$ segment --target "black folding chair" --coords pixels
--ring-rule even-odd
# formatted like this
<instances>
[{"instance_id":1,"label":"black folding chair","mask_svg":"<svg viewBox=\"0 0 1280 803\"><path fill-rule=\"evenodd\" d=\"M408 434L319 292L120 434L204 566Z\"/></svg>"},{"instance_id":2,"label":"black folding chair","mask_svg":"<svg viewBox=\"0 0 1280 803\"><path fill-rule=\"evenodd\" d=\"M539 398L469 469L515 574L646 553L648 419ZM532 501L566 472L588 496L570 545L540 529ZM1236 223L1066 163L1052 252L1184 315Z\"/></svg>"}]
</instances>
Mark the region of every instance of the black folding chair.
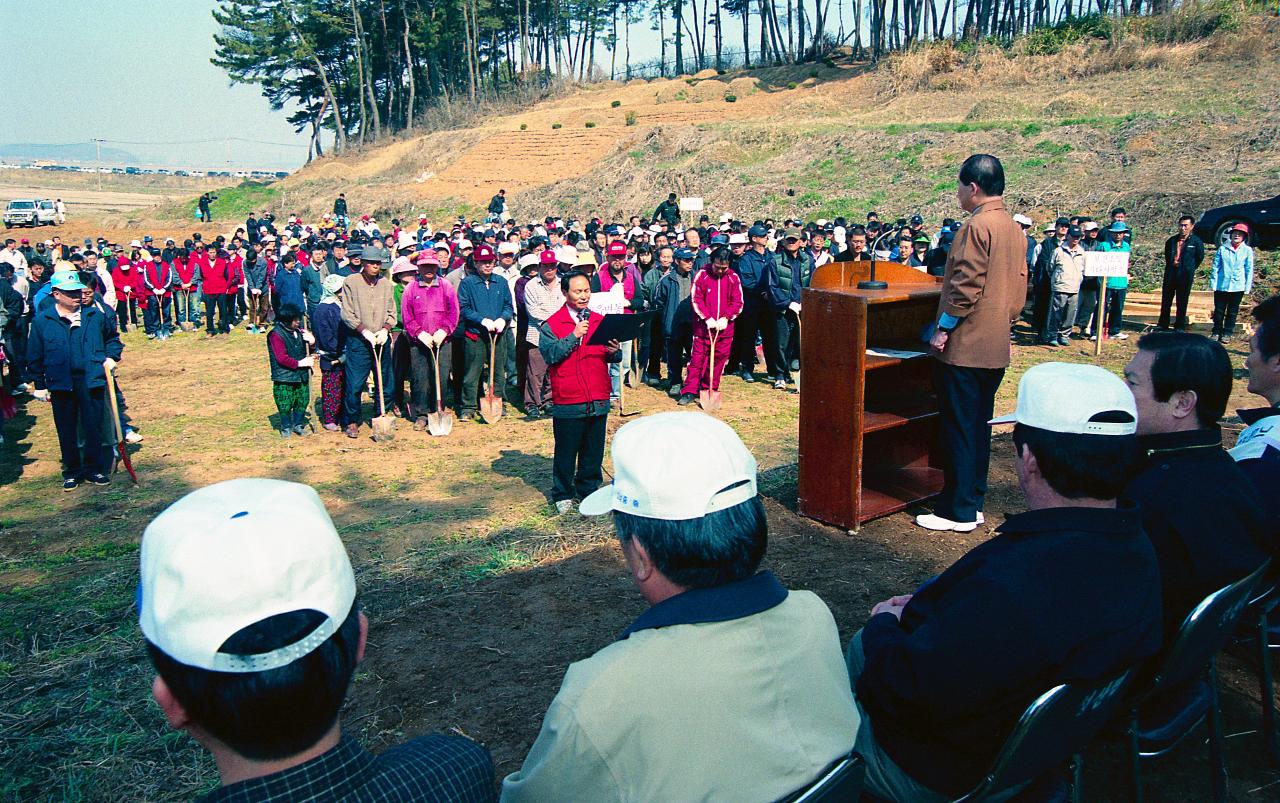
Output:
<instances>
[{"instance_id":1,"label":"black folding chair","mask_svg":"<svg viewBox=\"0 0 1280 803\"><path fill-rule=\"evenodd\" d=\"M1076 802L1079 798L1081 760L1079 754L1115 714L1119 708L1134 672L1129 670L1117 676L1095 682L1062 684L1041 695L1026 710L1002 747L991 769L973 791L957 799L956 803L977 803L1024 790L1061 769L1065 763L1070 765L1068 796ZM1056 790L1044 792L1046 797L1061 797Z\"/></svg>"},{"instance_id":2,"label":"black folding chair","mask_svg":"<svg viewBox=\"0 0 1280 803\"><path fill-rule=\"evenodd\" d=\"M865 765L861 757L856 753L850 753L830 765L813 783L783 799L778 803L857 803L861 794L865 772Z\"/></svg>"},{"instance_id":3,"label":"black folding chair","mask_svg":"<svg viewBox=\"0 0 1280 803\"><path fill-rule=\"evenodd\" d=\"M1234 642L1244 648L1251 648L1255 650L1253 657L1261 694L1262 722L1262 733L1266 749L1274 762L1280 763L1280 738L1277 733L1273 678L1270 660L1271 653L1280 651L1280 624L1271 624L1269 620L1273 611L1280 607L1280 586L1273 571L1271 576L1259 584L1236 632Z\"/></svg>"},{"instance_id":4,"label":"black folding chair","mask_svg":"<svg viewBox=\"0 0 1280 803\"><path fill-rule=\"evenodd\" d=\"M1129 745L1133 799L1138 803L1142 800L1140 759L1164 755L1207 718L1210 726L1210 757L1214 801L1226 801L1227 778L1223 756L1223 737L1218 696L1216 658L1254 597L1254 591L1269 569L1268 561L1246 577L1209 595L1187 616L1172 644L1158 659L1154 676L1140 687L1128 701L1128 721L1126 731Z\"/></svg>"}]
</instances>

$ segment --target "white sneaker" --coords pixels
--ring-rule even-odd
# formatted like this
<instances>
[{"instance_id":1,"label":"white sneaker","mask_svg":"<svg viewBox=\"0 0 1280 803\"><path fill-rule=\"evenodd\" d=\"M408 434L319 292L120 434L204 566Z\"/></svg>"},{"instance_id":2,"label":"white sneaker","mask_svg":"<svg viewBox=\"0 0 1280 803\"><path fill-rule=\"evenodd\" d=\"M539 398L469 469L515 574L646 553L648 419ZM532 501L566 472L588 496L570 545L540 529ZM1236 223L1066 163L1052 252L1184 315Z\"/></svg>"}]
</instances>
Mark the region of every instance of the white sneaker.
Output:
<instances>
[{"instance_id":1,"label":"white sneaker","mask_svg":"<svg viewBox=\"0 0 1280 803\"><path fill-rule=\"evenodd\" d=\"M558 515L566 514L574 509L574 504L573 500L566 499L555 502L555 508Z\"/></svg>"},{"instance_id":2,"label":"white sneaker","mask_svg":"<svg viewBox=\"0 0 1280 803\"><path fill-rule=\"evenodd\" d=\"M952 531L960 533L970 532L976 529L982 520L980 513L977 521L965 523L957 522L932 514L923 514L916 517L916 524L927 529L935 531Z\"/></svg>"},{"instance_id":3,"label":"white sneaker","mask_svg":"<svg viewBox=\"0 0 1280 803\"><path fill-rule=\"evenodd\" d=\"M976 523L980 526L985 524L985 517L983 512L980 511L976 513Z\"/></svg>"},{"instance_id":4,"label":"white sneaker","mask_svg":"<svg viewBox=\"0 0 1280 803\"><path fill-rule=\"evenodd\" d=\"M1129 334L1122 332L1115 335L1110 339L1119 340L1125 340L1129 339Z\"/></svg>"},{"instance_id":5,"label":"white sneaker","mask_svg":"<svg viewBox=\"0 0 1280 803\"><path fill-rule=\"evenodd\" d=\"M125 442L131 444L136 444L143 441L143 436L135 430L130 429L125 433L124 438Z\"/></svg>"}]
</instances>

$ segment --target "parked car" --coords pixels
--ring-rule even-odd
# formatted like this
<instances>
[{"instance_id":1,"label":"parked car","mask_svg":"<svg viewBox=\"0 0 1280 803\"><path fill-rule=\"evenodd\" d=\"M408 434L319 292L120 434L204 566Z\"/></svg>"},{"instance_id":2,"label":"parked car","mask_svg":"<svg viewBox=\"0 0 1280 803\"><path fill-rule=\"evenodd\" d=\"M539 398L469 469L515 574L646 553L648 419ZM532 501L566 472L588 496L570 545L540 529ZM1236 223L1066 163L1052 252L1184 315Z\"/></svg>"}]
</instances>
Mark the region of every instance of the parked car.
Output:
<instances>
[{"instance_id":1,"label":"parked car","mask_svg":"<svg viewBox=\"0 0 1280 803\"><path fill-rule=\"evenodd\" d=\"M6 229L16 226L25 226L38 227L42 225L56 225L56 214L53 203L47 200L27 199L15 199L9 202L3 216L4 225Z\"/></svg>"},{"instance_id":2,"label":"parked car","mask_svg":"<svg viewBox=\"0 0 1280 803\"><path fill-rule=\"evenodd\" d=\"M1242 222L1248 225L1250 230L1250 244L1256 247L1266 249L1280 248L1280 195L1265 200L1228 205L1208 210L1201 216L1194 229L1196 234L1207 243L1223 245L1228 241L1228 231L1234 224Z\"/></svg>"}]
</instances>

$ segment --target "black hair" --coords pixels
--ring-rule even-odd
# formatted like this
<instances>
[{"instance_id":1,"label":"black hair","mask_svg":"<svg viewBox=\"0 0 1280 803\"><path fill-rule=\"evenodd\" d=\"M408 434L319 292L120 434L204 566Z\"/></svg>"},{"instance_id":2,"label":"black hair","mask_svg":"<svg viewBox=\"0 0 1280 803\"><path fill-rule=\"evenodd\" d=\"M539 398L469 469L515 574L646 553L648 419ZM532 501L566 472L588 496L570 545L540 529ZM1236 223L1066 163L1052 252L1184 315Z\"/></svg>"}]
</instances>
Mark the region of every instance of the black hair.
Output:
<instances>
[{"instance_id":1,"label":"black hair","mask_svg":"<svg viewBox=\"0 0 1280 803\"><path fill-rule=\"evenodd\" d=\"M1184 214L1179 217L1178 224L1185 220L1190 222L1194 225L1196 221L1192 215Z\"/></svg>"},{"instance_id":2,"label":"black hair","mask_svg":"<svg viewBox=\"0 0 1280 803\"><path fill-rule=\"evenodd\" d=\"M1020 457L1023 445L1030 449L1047 484L1058 493L1070 499L1087 498L1105 500L1115 499L1121 494L1135 473L1139 462L1140 453L1136 435L1070 434L1050 431L1018 423L1014 426L1013 441ZM1133 418L1128 412L1115 411L1096 415L1090 421L1120 423L1133 422Z\"/></svg>"},{"instance_id":3,"label":"black hair","mask_svg":"<svg viewBox=\"0 0 1280 803\"><path fill-rule=\"evenodd\" d=\"M581 277L587 280L589 285L591 280L587 274L576 268L561 276L561 291L568 294L571 280L576 277Z\"/></svg>"},{"instance_id":4,"label":"black hair","mask_svg":"<svg viewBox=\"0 0 1280 803\"><path fill-rule=\"evenodd\" d=\"M292 304L280 305L275 317L282 322L287 323L300 319L303 315L303 310Z\"/></svg>"},{"instance_id":5,"label":"black hair","mask_svg":"<svg viewBox=\"0 0 1280 803\"><path fill-rule=\"evenodd\" d=\"M1127 214L1127 210L1123 207L1117 207L1111 210L1110 215L1113 217L1119 214Z\"/></svg>"},{"instance_id":6,"label":"black hair","mask_svg":"<svg viewBox=\"0 0 1280 803\"><path fill-rule=\"evenodd\" d=\"M243 757L255 760L276 760L293 756L315 745L335 723L355 669L359 638L359 605L357 601L337 631L315 650L283 667L261 672L233 673L211 671L180 664L148 640L146 648L156 670L191 719ZM319 611L304 610L275 615L236 632L221 645L219 652L237 655L261 654L294 643L315 629L324 618Z\"/></svg>"},{"instance_id":7,"label":"black hair","mask_svg":"<svg viewBox=\"0 0 1280 803\"><path fill-rule=\"evenodd\" d=\"M732 262L733 258L733 253L726 245L721 245L713 249L710 255L710 262Z\"/></svg>"},{"instance_id":8,"label":"black hair","mask_svg":"<svg viewBox=\"0 0 1280 803\"><path fill-rule=\"evenodd\" d=\"M286 253L279 258L282 263L289 263L297 261L297 255L291 251Z\"/></svg>"},{"instance_id":9,"label":"black hair","mask_svg":"<svg viewBox=\"0 0 1280 803\"><path fill-rule=\"evenodd\" d=\"M1151 377L1154 396L1159 402L1167 402L1174 392L1189 390L1196 393L1196 415L1202 428L1213 427L1225 413L1232 387L1232 367L1226 351L1222 345L1202 335L1176 331L1154 331L1142 336L1137 343L1138 349L1152 352L1154 357L1151 368Z\"/></svg>"},{"instance_id":10,"label":"black hair","mask_svg":"<svg viewBox=\"0 0 1280 803\"><path fill-rule=\"evenodd\" d=\"M964 184L975 183L986 196L1002 196L1005 188L1005 177L1003 168L998 158L988 154L974 154L966 159L959 170L959 183Z\"/></svg>"},{"instance_id":11,"label":"black hair","mask_svg":"<svg viewBox=\"0 0 1280 803\"><path fill-rule=\"evenodd\" d=\"M1280 295L1275 295L1255 305L1251 313L1253 319L1259 323L1256 333L1256 339L1257 347L1264 358L1268 360L1280 353Z\"/></svg>"},{"instance_id":12,"label":"black hair","mask_svg":"<svg viewBox=\"0 0 1280 803\"><path fill-rule=\"evenodd\" d=\"M765 554L768 535L768 525L762 500L758 497L695 519L667 520L648 518L620 512L613 513L616 531L622 543L634 539L643 545L656 567L667 579L684 588L708 588L748 578L755 573Z\"/></svg>"}]
</instances>

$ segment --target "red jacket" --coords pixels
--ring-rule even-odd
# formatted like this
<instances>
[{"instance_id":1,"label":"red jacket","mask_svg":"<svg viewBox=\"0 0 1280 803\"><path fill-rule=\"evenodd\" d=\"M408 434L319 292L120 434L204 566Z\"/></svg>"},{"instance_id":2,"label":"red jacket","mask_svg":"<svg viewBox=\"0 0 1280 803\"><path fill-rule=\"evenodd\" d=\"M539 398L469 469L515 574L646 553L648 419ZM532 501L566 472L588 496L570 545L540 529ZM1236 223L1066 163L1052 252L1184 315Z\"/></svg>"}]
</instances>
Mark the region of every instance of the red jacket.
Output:
<instances>
[{"instance_id":1,"label":"red jacket","mask_svg":"<svg viewBox=\"0 0 1280 803\"><path fill-rule=\"evenodd\" d=\"M163 296L167 297L171 294L170 287L174 274L172 266L157 259L148 262L142 262L141 290L142 288L148 296L154 295L154 289L160 289L164 291Z\"/></svg>"},{"instance_id":2,"label":"red jacket","mask_svg":"<svg viewBox=\"0 0 1280 803\"><path fill-rule=\"evenodd\" d=\"M732 270L728 271L720 278L711 275L710 270L705 269L698 272L693 281L691 293L691 303L694 314L694 330L697 335L707 336L706 320L713 318L726 318L729 324L726 330L718 335L720 338L733 331L733 320L742 312L744 303L741 281L738 275Z\"/></svg>"},{"instance_id":3,"label":"red jacket","mask_svg":"<svg viewBox=\"0 0 1280 803\"><path fill-rule=\"evenodd\" d=\"M239 254L234 254L226 264L226 275L227 279L226 294L231 295L238 294L240 287L244 284L243 259Z\"/></svg>"},{"instance_id":4,"label":"red jacket","mask_svg":"<svg viewBox=\"0 0 1280 803\"><path fill-rule=\"evenodd\" d=\"M202 267L202 290L205 295L210 296L223 295L227 293L228 287L227 267L226 260L216 257L208 267Z\"/></svg>"},{"instance_id":5,"label":"red jacket","mask_svg":"<svg viewBox=\"0 0 1280 803\"><path fill-rule=\"evenodd\" d=\"M172 263L180 284L192 285L194 280L195 268L195 264L192 260L175 257ZM187 291L189 292L194 290L194 285Z\"/></svg>"},{"instance_id":6,"label":"red jacket","mask_svg":"<svg viewBox=\"0 0 1280 803\"><path fill-rule=\"evenodd\" d=\"M112 272L113 285L119 295L134 296L136 292L136 288L140 283L137 268L131 265L127 259L121 258Z\"/></svg>"},{"instance_id":7,"label":"red jacket","mask_svg":"<svg viewBox=\"0 0 1280 803\"><path fill-rule=\"evenodd\" d=\"M588 320L588 331L581 344L564 360L548 368L553 401L557 405L576 405L609 400L612 389L606 347L585 345L604 318L596 313L590 313ZM547 325L559 340L571 335L577 324L577 320L565 304L547 320Z\"/></svg>"}]
</instances>

